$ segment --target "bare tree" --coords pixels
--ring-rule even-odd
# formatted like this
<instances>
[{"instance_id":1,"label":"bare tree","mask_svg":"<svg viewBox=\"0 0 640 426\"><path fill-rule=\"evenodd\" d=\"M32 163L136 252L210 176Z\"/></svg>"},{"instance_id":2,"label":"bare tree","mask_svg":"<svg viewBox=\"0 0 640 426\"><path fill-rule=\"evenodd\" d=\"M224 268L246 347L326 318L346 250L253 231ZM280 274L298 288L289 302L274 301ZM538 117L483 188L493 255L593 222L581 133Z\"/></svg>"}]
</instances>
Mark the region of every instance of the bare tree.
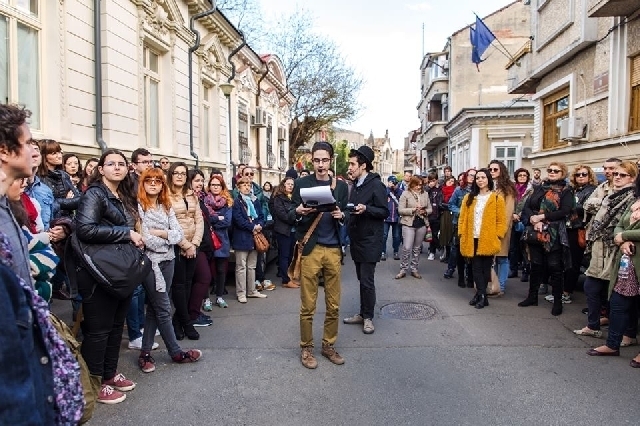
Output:
<instances>
[{"instance_id":1,"label":"bare tree","mask_svg":"<svg viewBox=\"0 0 640 426\"><path fill-rule=\"evenodd\" d=\"M248 44L253 47L259 47L266 35L266 24L263 18L262 8L257 0L217 0L216 7L228 18L231 23L243 32Z\"/></svg>"}]
</instances>

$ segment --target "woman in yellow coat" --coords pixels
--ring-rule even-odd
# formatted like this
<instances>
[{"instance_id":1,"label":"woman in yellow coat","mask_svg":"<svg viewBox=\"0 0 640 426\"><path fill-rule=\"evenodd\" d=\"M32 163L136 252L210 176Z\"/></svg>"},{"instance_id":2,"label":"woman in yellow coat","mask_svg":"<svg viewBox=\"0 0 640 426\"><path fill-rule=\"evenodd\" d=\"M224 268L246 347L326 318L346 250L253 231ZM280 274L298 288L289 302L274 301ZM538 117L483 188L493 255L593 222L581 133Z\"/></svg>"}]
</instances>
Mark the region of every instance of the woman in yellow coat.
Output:
<instances>
[{"instance_id":1,"label":"woman in yellow coat","mask_svg":"<svg viewBox=\"0 0 640 426\"><path fill-rule=\"evenodd\" d=\"M493 192L494 184L489 170L485 168L478 170L470 193L465 196L462 202L458 225L458 232L460 240L460 251L463 256L471 259L474 280L477 292L469 304L474 305L477 310L489 305L486 295L487 284L491 278L491 270L494 257L501 251L501 242L507 230L505 211L505 202L502 196Z\"/></svg>"}]
</instances>

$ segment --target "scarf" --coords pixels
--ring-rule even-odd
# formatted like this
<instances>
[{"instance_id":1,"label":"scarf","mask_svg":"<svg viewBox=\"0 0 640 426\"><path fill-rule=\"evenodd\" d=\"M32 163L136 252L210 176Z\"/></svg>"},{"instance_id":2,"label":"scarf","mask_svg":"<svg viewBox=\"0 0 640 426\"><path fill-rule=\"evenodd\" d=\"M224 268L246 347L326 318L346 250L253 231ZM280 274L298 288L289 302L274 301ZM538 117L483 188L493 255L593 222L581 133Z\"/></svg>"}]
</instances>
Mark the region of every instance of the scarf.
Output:
<instances>
[{"instance_id":1,"label":"scarf","mask_svg":"<svg viewBox=\"0 0 640 426\"><path fill-rule=\"evenodd\" d=\"M70 350L49 319L49 304L38 295L31 285L16 277L25 293L27 303L33 316L34 321L38 326L46 350L51 360L53 377L53 392L55 396L56 414L56 424L77 424L82 416L84 408L84 396L81 384L79 364ZM10 244L6 235L0 233L0 263L11 269L13 261Z\"/></svg>"},{"instance_id":2,"label":"scarf","mask_svg":"<svg viewBox=\"0 0 640 426\"><path fill-rule=\"evenodd\" d=\"M448 203L456 188L454 185L450 186L445 185L442 187L443 201L444 203Z\"/></svg>"},{"instance_id":3,"label":"scarf","mask_svg":"<svg viewBox=\"0 0 640 426\"><path fill-rule=\"evenodd\" d=\"M565 180L555 181L546 180L542 183L541 187L544 192L544 194L540 202L539 213L542 214L559 211L561 199L563 192L567 189ZM546 251L550 252L557 242L560 242L562 246L568 246L568 240L566 232L565 220L561 220L556 223L557 226L548 226L547 230L549 234L549 238L543 245Z\"/></svg>"},{"instance_id":4,"label":"scarf","mask_svg":"<svg viewBox=\"0 0 640 426\"><path fill-rule=\"evenodd\" d=\"M242 199L243 199L247 206L247 214L251 220L259 218L252 200L251 196L241 194Z\"/></svg>"},{"instance_id":5,"label":"scarf","mask_svg":"<svg viewBox=\"0 0 640 426\"><path fill-rule=\"evenodd\" d=\"M526 192L529 186L528 182L524 184L518 183L515 184L516 188L517 196L517 201L520 201Z\"/></svg>"},{"instance_id":6,"label":"scarf","mask_svg":"<svg viewBox=\"0 0 640 426\"><path fill-rule=\"evenodd\" d=\"M613 247L614 230L626 209L635 201L634 191L634 187L627 187L606 197L605 198L600 209L594 218L590 228L587 234L588 246L589 253L594 241L601 240L606 246Z\"/></svg>"},{"instance_id":7,"label":"scarf","mask_svg":"<svg viewBox=\"0 0 640 426\"><path fill-rule=\"evenodd\" d=\"M210 216L217 216L220 210L227 205L227 199L221 195L207 194L204 198L204 203L208 211Z\"/></svg>"}]
</instances>

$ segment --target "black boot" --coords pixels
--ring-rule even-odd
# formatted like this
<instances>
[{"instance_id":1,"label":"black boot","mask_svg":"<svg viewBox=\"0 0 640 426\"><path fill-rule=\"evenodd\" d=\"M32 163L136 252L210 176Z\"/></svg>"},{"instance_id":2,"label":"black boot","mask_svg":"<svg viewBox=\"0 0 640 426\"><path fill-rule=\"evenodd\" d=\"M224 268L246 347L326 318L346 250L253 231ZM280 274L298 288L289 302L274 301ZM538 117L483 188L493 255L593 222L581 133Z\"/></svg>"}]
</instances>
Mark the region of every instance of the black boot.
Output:
<instances>
[{"instance_id":1,"label":"black boot","mask_svg":"<svg viewBox=\"0 0 640 426\"><path fill-rule=\"evenodd\" d=\"M482 295L478 292L476 292L474 296L469 303L470 306L473 306L478 304L481 296Z\"/></svg>"},{"instance_id":2,"label":"black boot","mask_svg":"<svg viewBox=\"0 0 640 426\"><path fill-rule=\"evenodd\" d=\"M538 285L536 284L536 280L531 280L529 284L529 289L527 298L517 305L521 307L536 306L538 305Z\"/></svg>"},{"instance_id":3,"label":"black boot","mask_svg":"<svg viewBox=\"0 0 640 426\"><path fill-rule=\"evenodd\" d=\"M553 306L551 312L552 315L555 316L561 315L563 310L562 299L562 285L552 285L552 293L554 297Z\"/></svg>"},{"instance_id":4,"label":"black boot","mask_svg":"<svg viewBox=\"0 0 640 426\"><path fill-rule=\"evenodd\" d=\"M454 272L453 270L449 269L447 269L444 274L444 278L448 279L453 278Z\"/></svg>"},{"instance_id":5,"label":"black boot","mask_svg":"<svg viewBox=\"0 0 640 426\"><path fill-rule=\"evenodd\" d=\"M459 274L458 279L458 287L465 288L466 286L464 278L464 276L460 276Z\"/></svg>"},{"instance_id":6,"label":"black boot","mask_svg":"<svg viewBox=\"0 0 640 426\"><path fill-rule=\"evenodd\" d=\"M470 262L465 265L466 273L466 284L467 288L474 288L473 274Z\"/></svg>"},{"instance_id":7,"label":"black boot","mask_svg":"<svg viewBox=\"0 0 640 426\"><path fill-rule=\"evenodd\" d=\"M530 273L529 265L524 265L522 275L520 281L523 282L528 282L529 280L529 271Z\"/></svg>"},{"instance_id":8,"label":"black boot","mask_svg":"<svg viewBox=\"0 0 640 426\"><path fill-rule=\"evenodd\" d=\"M477 302L475 306L476 309L483 309L484 307L489 305L488 300L484 292L481 292Z\"/></svg>"}]
</instances>

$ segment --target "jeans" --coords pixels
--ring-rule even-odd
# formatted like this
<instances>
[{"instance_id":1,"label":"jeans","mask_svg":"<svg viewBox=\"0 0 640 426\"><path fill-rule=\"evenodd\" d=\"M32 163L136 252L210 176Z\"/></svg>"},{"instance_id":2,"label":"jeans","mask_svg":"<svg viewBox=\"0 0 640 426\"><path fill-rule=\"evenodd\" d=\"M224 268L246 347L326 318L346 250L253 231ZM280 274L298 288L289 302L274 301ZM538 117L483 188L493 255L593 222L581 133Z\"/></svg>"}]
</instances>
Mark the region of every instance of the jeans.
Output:
<instances>
[{"instance_id":1,"label":"jeans","mask_svg":"<svg viewBox=\"0 0 640 426\"><path fill-rule=\"evenodd\" d=\"M252 250L250 251L235 251L236 271L236 296L240 297L253 292L255 289L256 269L256 265L258 254L256 250Z\"/></svg>"},{"instance_id":2,"label":"jeans","mask_svg":"<svg viewBox=\"0 0 640 426\"><path fill-rule=\"evenodd\" d=\"M223 296L225 287L226 279L228 268L228 258L214 257L209 262L211 276L214 282L214 289L216 298Z\"/></svg>"},{"instance_id":3,"label":"jeans","mask_svg":"<svg viewBox=\"0 0 640 426\"><path fill-rule=\"evenodd\" d=\"M173 318L173 323L176 330L176 334L181 334L180 332L186 328L192 327L190 324L190 319L188 309L188 303L191 291L191 287L196 266L196 259L184 257L180 253L180 249L176 244L175 248L176 254L173 280L171 288L170 296L173 302L175 308L175 312Z\"/></svg>"},{"instance_id":4,"label":"jeans","mask_svg":"<svg viewBox=\"0 0 640 426\"><path fill-rule=\"evenodd\" d=\"M341 264L342 254L340 248L326 247L317 244L309 255L301 257L301 282L300 295L301 299L300 318L301 347L313 347L313 319L315 314L318 294L318 274L322 273L325 281L324 285L325 303L326 309L322 341L323 345L334 345L337 340L339 321L339 311L341 291Z\"/></svg>"},{"instance_id":5,"label":"jeans","mask_svg":"<svg viewBox=\"0 0 640 426\"><path fill-rule=\"evenodd\" d=\"M614 290L611 294L609 308L609 329L606 346L615 350L619 349L624 335L631 338L635 338L637 333L638 309L639 296L629 297L621 295Z\"/></svg>"},{"instance_id":6,"label":"jeans","mask_svg":"<svg viewBox=\"0 0 640 426\"><path fill-rule=\"evenodd\" d=\"M105 291L84 268L77 271L78 290L82 298L84 320L82 322L83 341L81 348L81 354L86 363L91 375L100 376L105 380L109 380L116 376L125 318L131 301L131 297L121 300L114 297Z\"/></svg>"},{"instance_id":7,"label":"jeans","mask_svg":"<svg viewBox=\"0 0 640 426\"><path fill-rule=\"evenodd\" d=\"M166 291L162 292L158 292L155 285L156 281L153 273L148 276L143 283L146 293L146 298L148 303L145 320L144 334L142 340L142 352L151 352L152 347L156 330L158 329L170 356L172 357L181 353L181 349L177 341L171 318L171 306L169 294L174 272L175 259L173 260L160 262L159 266L166 283Z\"/></svg>"},{"instance_id":8,"label":"jeans","mask_svg":"<svg viewBox=\"0 0 640 426\"><path fill-rule=\"evenodd\" d=\"M522 232L515 231L515 226L513 226L511 230L511 234L508 258L511 271L517 272L519 263L526 259L523 246L521 240Z\"/></svg>"},{"instance_id":9,"label":"jeans","mask_svg":"<svg viewBox=\"0 0 640 426\"><path fill-rule=\"evenodd\" d=\"M417 270L422 243L426 234L427 230L426 226L418 228L414 228L410 226L402 225L402 240L403 248L400 265L400 271L404 273L409 267L411 271L417 271Z\"/></svg>"},{"instance_id":10,"label":"jeans","mask_svg":"<svg viewBox=\"0 0 640 426\"><path fill-rule=\"evenodd\" d=\"M473 273L473 277L476 287L477 292L481 294L486 294L486 290L489 282L491 279L491 269L493 262L493 256L483 256L475 254L477 250L478 243L478 239L474 239L474 255L471 260Z\"/></svg>"},{"instance_id":11,"label":"jeans","mask_svg":"<svg viewBox=\"0 0 640 426\"><path fill-rule=\"evenodd\" d=\"M282 284L286 284L290 282L288 274L288 268L291 262L296 241L295 233L291 233L287 235L276 233L276 239L278 247L278 271L282 281Z\"/></svg>"},{"instance_id":12,"label":"jeans","mask_svg":"<svg viewBox=\"0 0 640 426\"><path fill-rule=\"evenodd\" d=\"M495 260L496 266L496 273L498 277L500 285L500 291L504 292L506 288L506 282L507 282L510 269L510 265L508 257L502 256L496 256Z\"/></svg>"},{"instance_id":13,"label":"jeans","mask_svg":"<svg viewBox=\"0 0 640 426\"><path fill-rule=\"evenodd\" d=\"M262 253L256 252L256 256L255 274L255 278L253 282L258 281L261 283L265 280L266 264L266 253Z\"/></svg>"},{"instance_id":14,"label":"jeans","mask_svg":"<svg viewBox=\"0 0 640 426\"><path fill-rule=\"evenodd\" d=\"M355 264L357 278L360 284L360 315L365 319L373 319L376 300L376 293L374 279L376 264L375 262L354 262Z\"/></svg>"},{"instance_id":15,"label":"jeans","mask_svg":"<svg viewBox=\"0 0 640 426\"><path fill-rule=\"evenodd\" d=\"M569 246L571 254L572 266L565 271L564 291L569 294L573 293L576 287L580 273L580 269L585 249L578 246L578 229L568 229L567 232Z\"/></svg>"},{"instance_id":16,"label":"jeans","mask_svg":"<svg viewBox=\"0 0 640 426\"><path fill-rule=\"evenodd\" d=\"M392 232L392 242L393 254L398 253L402 240L402 225L398 222L384 222L383 248L383 253L386 253L387 243L389 228L391 228Z\"/></svg>"},{"instance_id":17,"label":"jeans","mask_svg":"<svg viewBox=\"0 0 640 426\"><path fill-rule=\"evenodd\" d=\"M350 239L348 233L348 228L345 224L345 226L340 226L340 227L339 231L341 244L344 246L346 246L350 245Z\"/></svg>"},{"instance_id":18,"label":"jeans","mask_svg":"<svg viewBox=\"0 0 640 426\"><path fill-rule=\"evenodd\" d=\"M199 252L196 258L194 275L193 276L191 292L189 298L188 307L189 317L191 321L195 321L200 316L202 303L204 299L208 296L210 281L211 283L211 273L207 256L207 254L203 252Z\"/></svg>"},{"instance_id":19,"label":"jeans","mask_svg":"<svg viewBox=\"0 0 640 426\"><path fill-rule=\"evenodd\" d=\"M142 336L140 331L143 327L145 320L145 313L144 309L145 305L145 290L142 284L139 284L134 290L129 308L126 319L127 329L129 340L132 341Z\"/></svg>"},{"instance_id":20,"label":"jeans","mask_svg":"<svg viewBox=\"0 0 640 426\"><path fill-rule=\"evenodd\" d=\"M603 300L601 295L603 288L608 288L610 281L587 276L584 285L584 292L587 300L588 314L588 327L592 330L600 330L600 317Z\"/></svg>"}]
</instances>

